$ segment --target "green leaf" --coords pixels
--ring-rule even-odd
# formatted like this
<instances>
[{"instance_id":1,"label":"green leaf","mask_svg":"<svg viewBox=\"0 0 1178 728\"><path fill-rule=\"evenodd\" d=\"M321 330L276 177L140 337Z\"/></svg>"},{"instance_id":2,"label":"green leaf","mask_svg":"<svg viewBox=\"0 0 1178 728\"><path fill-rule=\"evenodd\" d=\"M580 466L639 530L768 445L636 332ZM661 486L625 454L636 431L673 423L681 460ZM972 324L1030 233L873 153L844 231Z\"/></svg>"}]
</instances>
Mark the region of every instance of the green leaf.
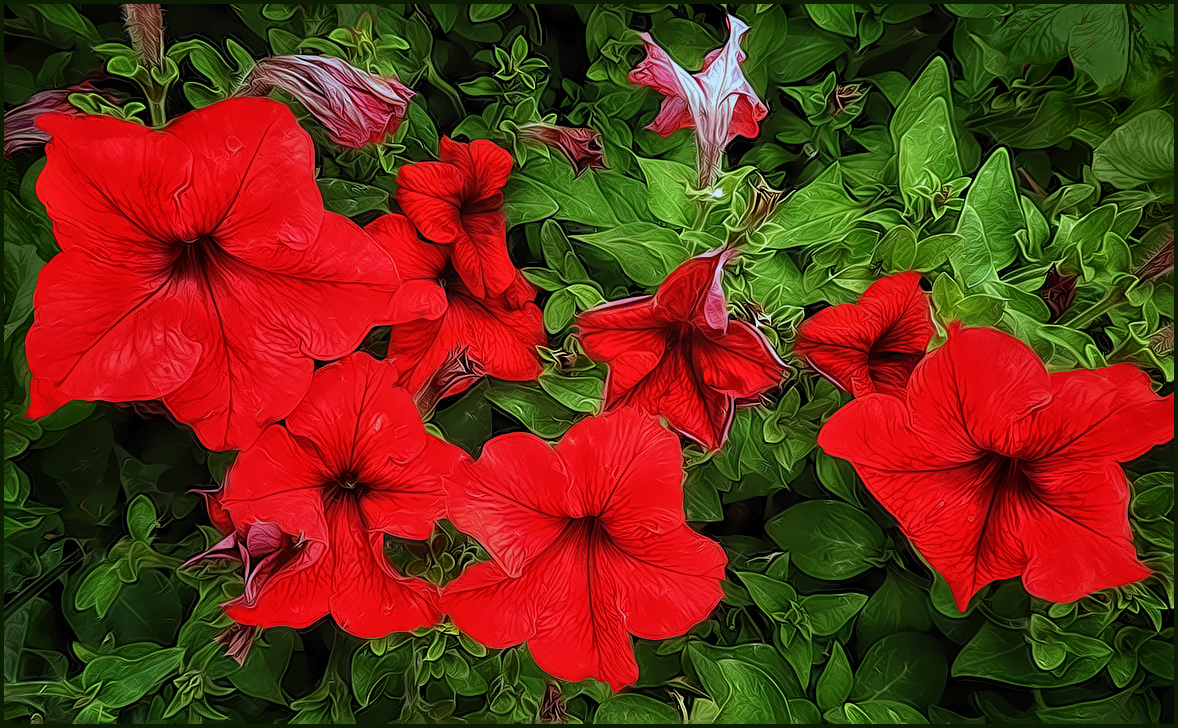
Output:
<instances>
[{"instance_id":1,"label":"green leaf","mask_svg":"<svg viewBox=\"0 0 1178 728\"><path fill-rule=\"evenodd\" d=\"M157 687L168 677L178 670L183 660L184 649L179 647L159 650L134 660L112 655L99 657L88 663L82 673L82 686L86 689L98 687L96 699L109 708L121 708L132 704Z\"/></svg>"},{"instance_id":2,"label":"green leaf","mask_svg":"<svg viewBox=\"0 0 1178 728\"><path fill-rule=\"evenodd\" d=\"M579 241L604 251L618 261L626 275L640 285L650 287L659 285L679 265L690 257L690 252L677 233L672 230L653 223L633 222L601 232L573 236Z\"/></svg>"},{"instance_id":3,"label":"green leaf","mask_svg":"<svg viewBox=\"0 0 1178 728\"><path fill-rule=\"evenodd\" d=\"M234 669L228 674L228 681L245 695L276 703L286 704L288 700L281 686L296 643L299 639L295 630L280 627L265 630L252 646L244 664L240 668Z\"/></svg>"},{"instance_id":4,"label":"green leaf","mask_svg":"<svg viewBox=\"0 0 1178 728\"><path fill-rule=\"evenodd\" d=\"M827 64L850 50L845 39L838 35L815 28L794 26L789 29L787 45L789 56L789 63L772 63L769 68L770 79L782 84L787 84L805 79L821 69Z\"/></svg>"},{"instance_id":5,"label":"green leaf","mask_svg":"<svg viewBox=\"0 0 1178 728\"><path fill-rule=\"evenodd\" d=\"M832 643L831 652L826 665L816 684L816 698L819 709L828 710L842 704L850 694L854 681L852 670L841 644L837 641Z\"/></svg>"},{"instance_id":6,"label":"green leaf","mask_svg":"<svg viewBox=\"0 0 1178 728\"><path fill-rule=\"evenodd\" d=\"M545 328L550 334L554 334L564 329L572 322L575 312L575 300L571 292L566 289L561 289L552 293L545 305L543 313L543 317Z\"/></svg>"},{"instance_id":7,"label":"green leaf","mask_svg":"<svg viewBox=\"0 0 1178 728\"><path fill-rule=\"evenodd\" d=\"M1097 179L1120 189L1131 189L1147 183L1163 180L1172 180L1174 172L1174 121L1172 116L1164 110L1155 109L1136 116L1115 130L1096 149L1093 154L1092 169Z\"/></svg>"},{"instance_id":8,"label":"green leaf","mask_svg":"<svg viewBox=\"0 0 1178 728\"><path fill-rule=\"evenodd\" d=\"M764 612L772 618L779 621L784 621L796 602L798 597L796 590L785 582L760 574L752 572L736 572L742 583L748 590L751 597L757 606Z\"/></svg>"},{"instance_id":9,"label":"green leaf","mask_svg":"<svg viewBox=\"0 0 1178 728\"><path fill-rule=\"evenodd\" d=\"M598 368L586 374L567 376L559 374L551 369L545 369L537 379L541 388L560 403L572 410L596 415L601 408L604 378Z\"/></svg>"},{"instance_id":10,"label":"green leaf","mask_svg":"<svg viewBox=\"0 0 1178 728\"><path fill-rule=\"evenodd\" d=\"M1102 657L1069 655L1061 666L1050 672L1043 671L1036 665L1023 633L1003 628L987 622L959 653L953 663L951 674L955 677L979 677L1024 687L1047 688L1073 685L1088 680L1101 671L1111 658L1111 652Z\"/></svg>"},{"instance_id":11,"label":"green leaf","mask_svg":"<svg viewBox=\"0 0 1178 728\"><path fill-rule=\"evenodd\" d=\"M150 542L152 533L159 524L155 508L150 498L146 495L140 494L133 499L128 506L127 517L128 528L132 539L144 542Z\"/></svg>"},{"instance_id":12,"label":"green leaf","mask_svg":"<svg viewBox=\"0 0 1178 728\"><path fill-rule=\"evenodd\" d=\"M934 99L940 98L944 101L948 118L953 119L953 109L948 68L943 56L937 55L929 63L914 83L897 108L889 123L889 129L894 147L898 149L902 138L917 121Z\"/></svg>"},{"instance_id":13,"label":"green leaf","mask_svg":"<svg viewBox=\"0 0 1178 728\"><path fill-rule=\"evenodd\" d=\"M807 186L793 193L778 209L769 222L778 227L765 234L768 240L763 247L774 249L814 245L843 238L854 226L863 210L862 205L850 198L845 189L840 167L836 162L826 169Z\"/></svg>"},{"instance_id":14,"label":"green leaf","mask_svg":"<svg viewBox=\"0 0 1178 728\"><path fill-rule=\"evenodd\" d=\"M799 604L808 617L810 626L814 634L820 636L834 635L863 608L868 599L866 595L853 593L843 594L820 594L803 597Z\"/></svg>"},{"instance_id":15,"label":"green leaf","mask_svg":"<svg viewBox=\"0 0 1178 728\"><path fill-rule=\"evenodd\" d=\"M551 268L557 272L567 282L590 280L589 276L584 267L576 255L571 244L560 225L554 220L546 220L541 227L540 237L541 245L545 260Z\"/></svg>"},{"instance_id":16,"label":"green leaf","mask_svg":"<svg viewBox=\"0 0 1178 728\"><path fill-rule=\"evenodd\" d=\"M815 455L815 462L816 470L819 480L829 491L855 506L861 505L856 492L854 467L847 461L839 458L835 458L819 450Z\"/></svg>"},{"instance_id":17,"label":"green leaf","mask_svg":"<svg viewBox=\"0 0 1178 728\"><path fill-rule=\"evenodd\" d=\"M638 157L637 161L647 182L649 192L648 203L650 210L658 219L681 228L690 227L695 214L695 205L688 196L688 191L694 189L697 175L695 170L688 166L674 161Z\"/></svg>"},{"instance_id":18,"label":"green leaf","mask_svg":"<svg viewBox=\"0 0 1178 728\"><path fill-rule=\"evenodd\" d=\"M469 7L469 18L473 23L486 22L498 18L510 11L513 6L510 4L471 4Z\"/></svg>"},{"instance_id":19,"label":"green leaf","mask_svg":"<svg viewBox=\"0 0 1178 728\"><path fill-rule=\"evenodd\" d=\"M891 700L904 703L923 710L940 699L947 682L948 666L943 646L938 640L928 635L909 632L903 632L884 637L868 650L858 668L851 696L852 701Z\"/></svg>"},{"instance_id":20,"label":"green leaf","mask_svg":"<svg viewBox=\"0 0 1178 728\"><path fill-rule=\"evenodd\" d=\"M938 96L934 98L908 128L899 141L899 180L907 211L915 209L913 200L919 197L930 198L939 191L943 184L962 175L962 169L952 127L948 106L944 98Z\"/></svg>"},{"instance_id":21,"label":"green leaf","mask_svg":"<svg viewBox=\"0 0 1178 728\"><path fill-rule=\"evenodd\" d=\"M4 245L4 280L5 306L7 313L4 328L4 341L8 340L12 334L27 322L33 314L33 296L38 275L44 263L34 246L15 244L6 239ZM7 213L6 220L17 212L10 206L6 206ZM5 195L11 201L11 195Z\"/></svg>"},{"instance_id":22,"label":"green leaf","mask_svg":"<svg viewBox=\"0 0 1178 728\"><path fill-rule=\"evenodd\" d=\"M397 648L387 651L378 657L369 650L362 648L354 652L351 665L352 689L361 707L366 707L372 702L374 694L389 680L405 673L413 665L414 655L411 643L406 643Z\"/></svg>"},{"instance_id":23,"label":"green leaf","mask_svg":"<svg viewBox=\"0 0 1178 728\"><path fill-rule=\"evenodd\" d=\"M993 44L999 48L1009 48L1008 62L1015 65L1034 64L1049 64L1063 58L1067 53L1067 47L1072 28L1082 22L1094 6L1061 4L1040 4L1022 7L1014 13L992 37Z\"/></svg>"},{"instance_id":24,"label":"green leaf","mask_svg":"<svg viewBox=\"0 0 1178 728\"><path fill-rule=\"evenodd\" d=\"M593 717L593 724L676 724L682 722L682 718L674 707L644 695L631 693L612 696L599 706Z\"/></svg>"},{"instance_id":25,"label":"green leaf","mask_svg":"<svg viewBox=\"0 0 1178 728\"><path fill-rule=\"evenodd\" d=\"M889 568L885 582L871 596L859 616L856 625L857 644L867 648L890 634L904 631L927 632L931 627L926 590L909 572Z\"/></svg>"},{"instance_id":26,"label":"green leaf","mask_svg":"<svg viewBox=\"0 0 1178 728\"><path fill-rule=\"evenodd\" d=\"M553 439L558 438L581 417L579 413L565 406L541 389L513 382L490 381L486 393L486 398L522 423L529 430L540 437Z\"/></svg>"},{"instance_id":27,"label":"green leaf","mask_svg":"<svg viewBox=\"0 0 1178 728\"><path fill-rule=\"evenodd\" d=\"M795 680L789 679L784 665L769 646L763 644L743 645L739 648L720 648L694 641L688 646L687 653L703 687L719 708L718 722L733 723L791 723L792 718L787 699L792 695L791 686L800 694L800 689Z\"/></svg>"},{"instance_id":28,"label":"green leaf","mask_svg":"<svg viewBox=\"0 0 1178 728\"><path fill-rule=\"evenodd\" d=\"M1072 26L1068 40L1068 51L1077 68L1091 76L1102 93L1109 93L1117 90L1124 80L1128 67L1130 42L1127 12L1123 5L1101 4L1091 6L1087 15L1082 23Z\"/></svg>"},{"instance_id":29,"label":"green leaf","mask_svg":"<svg viewBox=\"0 0 1178 728\"><path fill-rule=\"evenodd\" d=\"M389 192L379 188L347 180L326 178L317 180L317 184L323 197L323 204L329 210L345 216L354 216L374 210L389 213Z\"/></svg>"},{"instance_id":30,"label":"green leaf","mask_svg":"<svg viewBox=\"0 0 1178 728\"><path fill-rule=\"evenodd\" d=\"M43 15L48 22L66 29L85 40L92 45L97 45L102 41L93 23L80 14L74 7L68 4L53 4L39 3L30 5Z\"/></svg>"},{"instance_id":31,"label":"green leaf","mask_svg":"<svg viewBox=\"0 0 1178 728\"><path fill-rule=\"evenodd\" d=\"M852 37L856 36L856 29L855 4L805 4L804 8L816 25L824 29L843 35Z\"/></svg>"},{"instance_id":32,"label":"green leaf","mask_svg":"<svg viewBox=\"0 0 1178 728\"><path fill-rule=\"evenodd\" d=\"M1021 209L1013 177L1009 152L1004 148L999 148L987 159L968 192L956 231L965 241L952 258L954 270L966 287L971 288L986 280L996 279L999 271L1013 262L1017 254L1016 233L1024 228L1022 216L1011 212Z\"/></svg>"},{"instance_id":33,"label":"green leaf","mask_svg":"<svg viewBox=\"0 0 1178 728\"><path fill-rule=\"evenodd\" d=\"M882 563L885 540L883 532L873 520L855 507L839 501L811 500L796 505L765 523L765 531L772 539L789 553L792 561L805 573L820 579L833 580L848 579Z\"/></svg>"},{"instance_id":34,"label":"green leaf","mask_svg":"<svg viewBox=\"0 0 1178 728\"><path fill-rule=\"evenodd\" d=\"M826 712L822 717L828 722L834 724L855 724L859 725L874 724L928 724L928 720L919 712L911 707L899 702L888 700L873 700L859 703L849 703Z\"/></svg>"}]
</instances>

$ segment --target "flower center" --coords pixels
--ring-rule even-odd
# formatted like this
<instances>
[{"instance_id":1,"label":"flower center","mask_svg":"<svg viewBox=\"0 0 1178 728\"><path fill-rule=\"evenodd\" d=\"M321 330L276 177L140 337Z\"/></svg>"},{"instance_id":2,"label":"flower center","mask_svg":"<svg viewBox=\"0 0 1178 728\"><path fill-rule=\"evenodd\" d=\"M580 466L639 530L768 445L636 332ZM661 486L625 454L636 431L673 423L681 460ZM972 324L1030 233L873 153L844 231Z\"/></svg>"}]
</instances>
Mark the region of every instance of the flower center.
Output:
<instances>
[{"instance_id":1,"label":"flower center","mask_svg":"<svg viewBox=\"0 0 1178 728\"><path fill-rule=\"evenodd\" d=\"M982 463L990 472L990 480L994 488L995 503L1015 501L1025 505L1037 503L1040 499L1039 489L1026 470L1026 462L1017 458L1005 456L998 453L988 452L982 457Z\"/></svg>"},{"instance_id":2,"label":"flower center","mask_svg":"<svg viewBox=\"0 0 1178 728\"><path fill-rule=\"evenodd\" d=\"M322 495L325 506L331 506L343 500L357 500L367 492L369 486L363 482L357 473L352 470L345 470L335 477L327 480L322 486Z\"/></svg>"},{"instance_id":3,"label":"flower center","mask_svg":"<svg viewBox=\"0 0 1178 728\"><path fill-rule=\"evenodd\" d=\"M178 241L171 245L174 255L171 266L171 273L174 277L184 280L204 279L215 269L215 265L218 259L225 255L221 247L211 235L200 235L193 239Z\"/></svg>"}]
</instances>

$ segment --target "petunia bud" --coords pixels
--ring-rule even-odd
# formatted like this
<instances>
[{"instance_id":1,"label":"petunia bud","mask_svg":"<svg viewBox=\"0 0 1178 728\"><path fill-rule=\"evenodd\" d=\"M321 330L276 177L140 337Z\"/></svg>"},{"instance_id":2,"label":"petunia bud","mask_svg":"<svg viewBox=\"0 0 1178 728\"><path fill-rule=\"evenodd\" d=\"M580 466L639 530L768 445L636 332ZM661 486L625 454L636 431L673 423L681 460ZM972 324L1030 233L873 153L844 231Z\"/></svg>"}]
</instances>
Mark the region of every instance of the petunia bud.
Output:
<instances>
[{"instance_id":1,"label":"petunia bud","mask_svg":"<svg viewBox=\"0 0 1178 728\"><path fill-rule=\"evenodd\" d=\"M1043 285L1039 290L1039 295L1046 303L1052 314L1052 320L1058 320L1070 307L1075 295L1077 276L1061 274L1057 269L1053 268L1047 275Z\"/></svg>"},{"instance_id":2,"label":"petunia bud","mask_svg":"<svg viewBox=\"0 0 1178 728\"><path fill-rule=\"evenodd\" d=\"M270 56L258 62L242 83L238 96L261 96L274 87L291 94L328 128L332 141L347 147L358 149L369 143L379 143L397 130L406 112L408 102L416 94L394 78L377 76L362 71L336 57L308 55Z\"/></svg>"},{"instance_id":3,"label":"petunia bud","mask_svg":"<svg viewBox=\"0 0 1178 728\"><path fill-rule=\"evenodd\" d=\"M784 194L784 190L778 190L771 187L761 175L757 174L755 179L751 184L751 192L745 220L745 230L755 230L771 217L776 210Z\"/></svg>"},{"instance_id":4,"label":"petunia bud","mask_svg":"<svg viewBox=\"0 0 1178 728\"><path fill-rule=\"evenodd\" d=\"M414 396L414 402L424 421L428 420L441 400L447 396L463 391L486 374L479 365L468 358L466 348L452 352Z\"/></svg>"},{"instance_id":5,"label":"petunia bud","mask_svg":"<svg viewBox=\"0 0 1178 728\"><path fill-rule=\"evenodd\" d=\"M532 123L519 127L520 137L527 141L544 145L559 151L568 159L575 169L578 176L589 169L607 169L602 156L603 152L600 140L600 132L587 128L574 128L542 123Z\"/></svg>"},{"instance_id":6,"label":"petunia bud","mask_svg":"<svg viewBox=\"0 0 1178 728\"><path fill-rule=\"evenodd\" d=\"M43 145L51 139L49 134L36 126L35 121L41 115L51 113L60 113L72 116L86 116L84 112L68 103L68 98L71 94L100 92L88 81L63 89L57 89L36 93L24 103L7 111L4 116L4 156L6 160L24 152Z\"/></svg>"},{"instance_id":7,"label":"petunia bud","mask_svg":"<svg viewBox=\"0 0 1178 728\"><path fill-rule=\"evenodd\" d=\"M125 26L137 56L144 65L150 67L160 67L163 61L163 40L164 28L162 7L158 4L122 4Z\"/></svg>"},{"instance_id":8,"label":"petunia bud","mask_svg":"<svg viewBox=\"0 0 1178 728\"><path fill-rule=\"evenodd\" d=\"M214 642L227 646L226 654L233 659L240 665L244 664L253 643L261 633L262 627L256 626L234 623L231 627L214 637Z\"/></svg>"},{"instance_id":9,"label":"petunia bud","mask_svg":"<svg viewBox=\"0 0 1178 728\"><path fill-rule=\"evenodd\" d=\"M697 140L697 161L701 187L709 187L715 179L725 147L737 136L754 137L759 133L758 123L767 115L767 107L761 102L740 69L747 56L740 48L740 39L750 27L734 16L727 16L730 34L725 46L706 55L702 70L694 75L689 74L655 43L650 34L640 33L648 56L628 75L630 83L652 87L665 96L658 115L648 127L665 138L680 128L695 127Z\"/></svg>"}]
</instances>

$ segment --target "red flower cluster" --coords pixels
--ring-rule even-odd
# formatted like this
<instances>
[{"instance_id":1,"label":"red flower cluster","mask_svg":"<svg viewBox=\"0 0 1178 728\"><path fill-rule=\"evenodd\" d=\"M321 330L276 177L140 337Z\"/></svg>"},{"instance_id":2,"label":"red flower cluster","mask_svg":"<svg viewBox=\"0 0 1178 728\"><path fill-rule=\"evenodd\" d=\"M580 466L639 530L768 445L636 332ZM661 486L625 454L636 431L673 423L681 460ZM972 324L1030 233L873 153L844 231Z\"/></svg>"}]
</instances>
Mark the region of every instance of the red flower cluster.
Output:
<instances>
[{"instance_id":1,"label":"red flower cluster","mask_svg":"<svg viewBox=\"0 0 1178 728\"><path fill-rule=\"evenodd\" d=\"M754 402L764 393L779 385L785 374L785 366L764 336L749 324L729 319L721 283L724 265L733 254L733 250L719 250L692 258L670 274L656 294L609 303L583 313L576 321L586 354L610 365L605 392L606 410L630 405L664 417L671 427L710 450L719 449L726 439L737 401Z\"/></svg>"},{"instance_id":2,"label":"red flower cluster","mask_svg":"<svg viewBox=\"0 0 1178 728\"><path fill-rule=\"evenodd\" d=\"M1030 348L1009 335L992 329L949 327L949 341L926 356L924 352L933 331L927 302L917 286L918 274L908 272L872 284L857 304L824 309L801 326L795 348L815 368L857 397L834 414L819 433L818 443L827 453L850 460L872 494L897 518L903 531L930 564L945 577L963 611L975 593L993 580L1020 576L1031 595L1068 603L1097 590L1141 580L1151 572L1137 560L1128 520L1129 485L1119 464L1173 438L1173 398L1155 396L1144 373L1126 363L1098 370L1049 373Z\"/></svg>"}]
</instances>

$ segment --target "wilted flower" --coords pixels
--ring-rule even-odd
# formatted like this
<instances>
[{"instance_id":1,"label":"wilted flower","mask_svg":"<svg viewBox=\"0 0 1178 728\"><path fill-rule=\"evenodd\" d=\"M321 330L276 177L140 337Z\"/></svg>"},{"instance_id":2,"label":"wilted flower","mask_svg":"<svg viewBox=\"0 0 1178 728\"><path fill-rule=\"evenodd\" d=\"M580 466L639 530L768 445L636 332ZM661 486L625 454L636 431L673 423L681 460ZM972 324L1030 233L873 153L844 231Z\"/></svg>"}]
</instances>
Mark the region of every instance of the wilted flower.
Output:
<instances>
[{"instance_id":1,"label":"wilted flower","mask_svg":"<svg viewBox=\"0 0 1178 728\"><path fill-rule=\"evenodd\" d=\"M254 642L262 631L261 627L238 623L234 623L230 628L214 637L214 642L227 646L226 654L236 661L239 665L243 665Z\"/></svg>"},{"instance_id":2,"label":"wilted flower","mask_svg":"<svg viewBox=\"0 0 1178 728\"><path fill-rule=\"evenodd\" d=\"M630 83L650 86L666 96L655 119L647 128L665 137L682 128L695 127L697 136L697 157L701 188L710 185L718 171L723 150L736 136L755 137L758 133L758 122L767 115L767 107L760 100L743 75L740 67L747 55L739 48L740 38L750 28L736 17L728 15L730 35L726 45L708 54L699 73L690 75L645 33L640 34L648 55L629 75Z\"/></svg>"},{"instance_id":3,"label":"wilted flower","mask_svg":"<svg viewBox=\"0 0 1178 728\"><path fill-rule=\"evenodd\" d=\"M45 144L50 138L50 134L37 127L34 122L41 115L51 113L59 113L75 116L86 116L84 112L68 103L68 98L71 94L100 92L88 80L80 84L63 89L55 89L34 94L28 101L7 111L4 116L4 156L6 160L16 155Z\"/></svg>"},{"instance_id":4,"label":"wilted flower","mask_svg":"<svg viewBox=\"0 0 1178 728\"><path fill-rule=\"evenodd\" d=\"M520 126L520 135L524 140L544 145L559 151L570 161L578 175L589 169L607 169L602 156L603 151L599 132L588 128L574 128L542 123L533 123Z\"/></svg>"},{"instance_id":5,"label":"wilted flower","mask_svg":"<svg viewBox=\"0 0 1178 728\"><path fill-rule=\"evenodd\" d=\"M332 141L351 148L360 148L369 143L379 143L395 132L405 114L408 102L416 94L394 78L377 76L362 71L336 57L308 55L271 56L258 62L246 77L237 96L260 96L274 87L291 94L328 128Z\"/></svg>"},{"instance_id":6,"label":"wilted flower","mask_svg":"<svg viewBox=\"0 0 1178 728\"><path fill-rule=\"evenodd\" d=\"M747 213L746 222L747 229L754 230L758 228L774 214L785 192L771 187L759 172L751 184L751 191Z\"/></svg>"},{"instance_id":7,"label":"wilted flower","mask_svg":"<svg viewBox=\"0 0 1178 728\"><path fill-rule=\"evenodd\" d=\"M1075 290L1078 277L1073 275L1066 275L1053 268L1047 275L1039 293L1052 313L1052 320L1058 320L1070 307L1075 295Z\"/></svg>"}]
</instances>

